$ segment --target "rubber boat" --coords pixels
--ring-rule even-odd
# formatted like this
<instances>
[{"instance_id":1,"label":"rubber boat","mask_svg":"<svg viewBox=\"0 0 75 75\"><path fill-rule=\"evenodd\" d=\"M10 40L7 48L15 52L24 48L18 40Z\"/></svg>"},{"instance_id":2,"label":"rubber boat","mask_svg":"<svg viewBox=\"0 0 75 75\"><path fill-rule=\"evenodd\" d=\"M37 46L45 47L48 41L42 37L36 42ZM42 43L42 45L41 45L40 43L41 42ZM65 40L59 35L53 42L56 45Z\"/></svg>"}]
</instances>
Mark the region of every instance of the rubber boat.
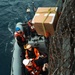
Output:
<instances>
[{"instance_id":1,"label":"rubber boat","mask_svg":"<svg viewBox=\"0 0 75 75\"><path fill-rule=\"evenodd\" d=\"M23 66L21 54L21 49L18 45L15 37L15 41L13 49L13 53L11 67L11 75L27 75L23 73L26 73L22 71L24 71L22 67ZM45 40L44 36L43 36L36 36L32 38L31 36L31 40L28 40L28 43L32 45L33 46L34 46L38 47L41 51L42 52L46 53L47 54L48 47L46 47L46 38ZM21 24L21 22L20 22L16 24L16 27L18 27L23 31L24 28L23 27ZM41 39L39 38L41 37Z\"/></svg>"},{"instance_id":2,"label":"rubber boat","mask_svg":"<svg viewBox=\"0 0 75 75\"><path fill-rule=\"evenodd\" d=\"M21 64L22 60L20 54L21 56L21 49L18 45L15 37L15 41L13 49L13 54L11 66L11 75L22 75L22 62ZM17 25L16 26L16 27L20 27L23 32L23 29L21 25L19 24Z\"/></svg>"}]
</instances>

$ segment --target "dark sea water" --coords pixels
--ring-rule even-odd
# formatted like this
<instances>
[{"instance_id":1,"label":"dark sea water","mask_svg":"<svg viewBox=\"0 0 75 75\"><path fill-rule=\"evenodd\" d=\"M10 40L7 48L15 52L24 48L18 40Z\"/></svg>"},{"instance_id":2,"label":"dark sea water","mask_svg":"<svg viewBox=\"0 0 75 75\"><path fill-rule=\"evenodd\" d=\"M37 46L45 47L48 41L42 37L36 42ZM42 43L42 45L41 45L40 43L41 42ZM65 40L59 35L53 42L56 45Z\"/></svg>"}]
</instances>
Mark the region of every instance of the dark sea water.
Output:
<instances>
[{"instance_id":1,"label":"dark sea water","mask_svg":"<svg viewBox=\"0 0 75 75\"><path fill-rule=\"evenodd\" d=\"M55 5L57 2L57 0L0 0L0 75L10 75L11 67L11 62L13 51L14 37L13 35L15 30L15 26L17 22L22 22L27 21L27 17L33 17L34 13L33 9L34 5L36 8L43 6L55 6ZM27 15L26 10L29 6L31 10L30 14L28 14ZM35 4L32 3L33 1L34 3Z\"/></svg>"}]
</instances>

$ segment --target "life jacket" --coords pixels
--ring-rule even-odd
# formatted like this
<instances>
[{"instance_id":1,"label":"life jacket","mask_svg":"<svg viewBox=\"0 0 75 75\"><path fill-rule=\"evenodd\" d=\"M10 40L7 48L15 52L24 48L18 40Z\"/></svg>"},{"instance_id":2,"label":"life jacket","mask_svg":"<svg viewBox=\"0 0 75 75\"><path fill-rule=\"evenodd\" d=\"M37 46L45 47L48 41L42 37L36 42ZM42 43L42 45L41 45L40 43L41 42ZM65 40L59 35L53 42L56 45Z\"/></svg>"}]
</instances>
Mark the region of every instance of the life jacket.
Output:
<instances>
[{"instance_id":1,"label":"life jacket","mask_svg":"<svg viewBox=\"0 0 75 75\"><path fill-rule=\"evenodd\" d=\"M23 42L25 41L25 37L23 35L25 34L22 32L18 33L20 32L15 32L14 36L17 37L19 36L19 38L20 36Z\"/></svg>"},{"instance_id":2,"label":"life jacket","mask_svg":"<svg viewBox=\"0 0 75 75\"><path fill-rule=\"evenodd\" d=\"M34 32L35 30L35 29L31 22L29 21L27 22L29 27L30 27L31 31ZM31 28L32 27L34 28Z\"/></svg>"},{"instance_id":3,"label":"life jacket","mask_svg":"<svg viewBox=\"0 0 75 75\"><path fill-rule=\"evenodd\" d=\"M24 66L27 68L30 73L30 75L39 75L42 69L39 65L38 67L35 62L33 61L35 60L30 61L32 62L32 66Z\"/></svg>"},{"instance_id":4,"label":"life jacket","mask_svg":"<svg viewBox=\"0 0 75 75\"><path fill-rule=\"evenodd\" d=\"M37 60L40 55L39 51L37 50L39 49L34 48L33 47L31 51L27 50L26 49L25 57L26 59L30 59L31 58L36 60L36 58Z\"/></svg>"}]
</instances>

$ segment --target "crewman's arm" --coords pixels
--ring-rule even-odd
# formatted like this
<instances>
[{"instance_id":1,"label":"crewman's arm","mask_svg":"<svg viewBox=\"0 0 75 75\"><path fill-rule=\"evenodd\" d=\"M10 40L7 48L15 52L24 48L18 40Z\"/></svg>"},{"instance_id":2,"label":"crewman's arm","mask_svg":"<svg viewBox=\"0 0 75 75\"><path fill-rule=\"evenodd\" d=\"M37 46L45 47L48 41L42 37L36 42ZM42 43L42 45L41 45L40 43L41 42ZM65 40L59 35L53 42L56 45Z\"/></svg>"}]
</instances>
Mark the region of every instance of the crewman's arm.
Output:
<instances>
[{"instance_id":1,"label":"crewman's arm","mask_svg":"<svg viewBox=\"0 0 75 75\"><path fill-rule=\"evenodd\" d=\"M34 48L34 51L36 56L35 60L38 59L39 59L40 54L38 49Z\"/></svg>"},{"instance_id":2,"label":"crewman's arm","mask_svg":"<svg viewBox=\"0 0 75 75\"><path fill-rule=\"evenodd\" d=\"M28 59L29 59L27 49L25 52L25 58Z\"/></svg>"}]
</instances>

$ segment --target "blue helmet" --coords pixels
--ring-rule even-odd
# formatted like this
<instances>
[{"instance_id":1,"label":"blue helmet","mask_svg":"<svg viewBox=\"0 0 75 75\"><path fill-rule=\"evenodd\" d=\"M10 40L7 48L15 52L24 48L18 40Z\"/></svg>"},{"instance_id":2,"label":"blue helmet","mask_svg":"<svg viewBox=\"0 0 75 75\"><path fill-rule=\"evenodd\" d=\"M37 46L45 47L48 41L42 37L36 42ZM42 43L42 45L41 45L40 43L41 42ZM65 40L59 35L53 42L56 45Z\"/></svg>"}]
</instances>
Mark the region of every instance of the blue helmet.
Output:
<instances>
[{"instance_id":1,"label":"blue helmet","mask_svg":"<svg viewBox=\"0 0 75 75\"><path fill-rule=\"evenodd\" d=\"M21 29L18 27L16 27L15 31L19 31Z\"/></svg>"}]
</instances>

